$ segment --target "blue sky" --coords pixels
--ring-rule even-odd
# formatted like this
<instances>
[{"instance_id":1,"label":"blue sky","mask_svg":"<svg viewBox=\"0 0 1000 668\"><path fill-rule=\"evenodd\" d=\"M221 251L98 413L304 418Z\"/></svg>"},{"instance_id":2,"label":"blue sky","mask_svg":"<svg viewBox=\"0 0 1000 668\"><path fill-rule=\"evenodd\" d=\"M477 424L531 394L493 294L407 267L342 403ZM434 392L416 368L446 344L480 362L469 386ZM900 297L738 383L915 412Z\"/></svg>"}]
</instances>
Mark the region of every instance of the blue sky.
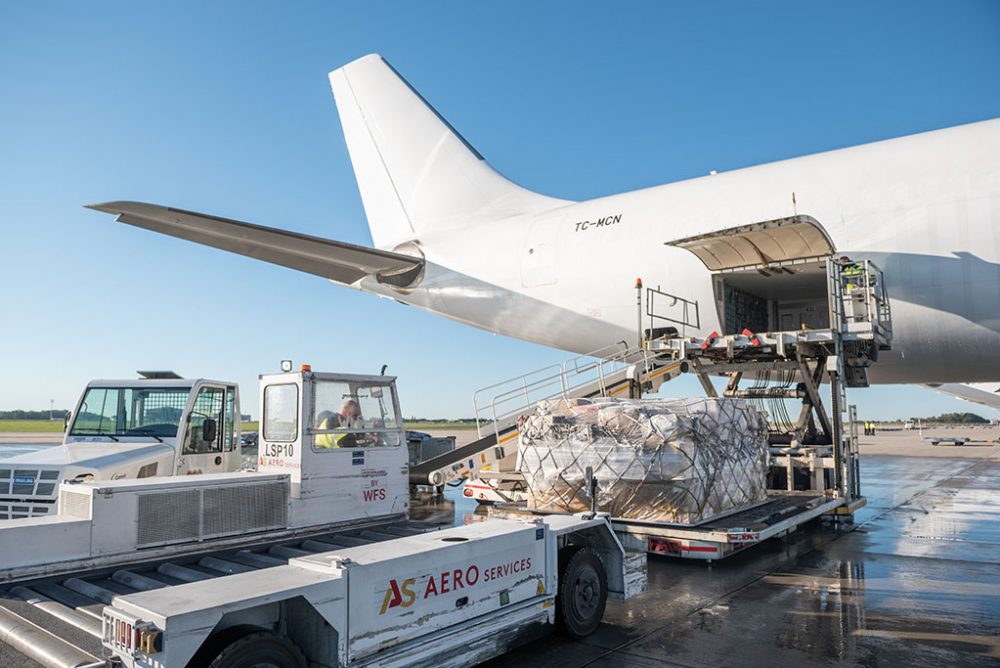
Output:
<instances>
[{"instance_id":1,"label":"blue sky","mask_svg":"<svg viewBox=\"0 0 1000 668\"><path fill-rule=\"evenodd\" d=\"M113 223L111 217L81 208L86 203L126 198L155 202L367 245L370 238L326 76L328 71L369 52L381 52L501 172L527 187L568 199L586 199L723 170L1000 116L1000 2L811 3L365 2L337 3L0 3L0 276L5 306L0 322L0 409L69 406L90 377L131 377L137 368L160 368L239 381L253 413L258 373L276 369L282 357L310 363L317 369L375 373L384 362L399 377L405 414L454 417L470 415L474 389L566 357L563 353L474 330L398 304L335 286L318 278ZM884 418L970 409L971 405L918 388L892 387L854 392L864 415ZM677 382L671 393L697 393L696 383Z\"/></svg>"}]
</instances>

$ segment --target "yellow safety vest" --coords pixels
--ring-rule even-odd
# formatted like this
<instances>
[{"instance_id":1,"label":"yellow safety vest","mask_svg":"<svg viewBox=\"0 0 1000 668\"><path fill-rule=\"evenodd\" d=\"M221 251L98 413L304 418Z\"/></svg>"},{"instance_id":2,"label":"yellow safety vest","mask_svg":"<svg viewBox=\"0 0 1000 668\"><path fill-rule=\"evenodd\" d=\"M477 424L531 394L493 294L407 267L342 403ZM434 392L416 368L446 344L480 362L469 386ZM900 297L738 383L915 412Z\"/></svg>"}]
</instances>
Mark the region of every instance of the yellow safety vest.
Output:
<instances>
[{"instance_id":1,"label":"yellow safety vest","mask_svg":"<svg viewBox=\"0 0 1000 668\"><path fill-rule=\"evenodd\" d=\"M841 273L844 278L845 290L850 291L859 286L855 281L855 277L859 277L864 272L861 266L855 263L852 263L844 266Z\"/></svg>"},{"instance_id":2,"label":"yellow safety vest","mask_svg":"<svg viewBox=\"0 0 1000 668\"><path fill-rule=\"evenodd\" d=\"M347 434L333 434L327 433L325 434L316 434L314 441L315 447L324 449L339 448L341 439ZM338 428L333 423L331 419L327 418L316 428L325 430Z\"/></svg>"}]
</instances>

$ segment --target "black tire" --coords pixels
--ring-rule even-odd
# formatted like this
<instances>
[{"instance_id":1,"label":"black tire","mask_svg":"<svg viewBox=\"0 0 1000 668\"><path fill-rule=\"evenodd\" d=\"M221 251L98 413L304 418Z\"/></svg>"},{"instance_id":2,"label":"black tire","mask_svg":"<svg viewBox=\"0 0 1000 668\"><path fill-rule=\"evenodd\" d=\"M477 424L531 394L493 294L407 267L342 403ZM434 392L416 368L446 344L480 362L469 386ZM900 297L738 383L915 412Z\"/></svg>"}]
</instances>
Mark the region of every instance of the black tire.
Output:
<instances>
[{"instance_id":1,"label":"black tire","mask_svg":"<svg viewBox=\"0 0 1000 668\"><path fill-rule=\"evenodd\" d=\"M307 662L300 649L284 636L267 631L260 631L244 635L226 646L209 664L209 668L307 668Z\"/></svg>"},{"instance_id":2,"label":"black tire","mask_svg":"<svg viewBox=\"0 0 1000 668\"><path fill-rule=\"evenodd\" d=\"M556 609L557 624L562 633L576 640L582 639L592 634L596 630L604 615L608 595L607 578L603 565L599 558L591 549L570 547L561 550L559 556L560 568Z\"/></svg>"}]
</instances>

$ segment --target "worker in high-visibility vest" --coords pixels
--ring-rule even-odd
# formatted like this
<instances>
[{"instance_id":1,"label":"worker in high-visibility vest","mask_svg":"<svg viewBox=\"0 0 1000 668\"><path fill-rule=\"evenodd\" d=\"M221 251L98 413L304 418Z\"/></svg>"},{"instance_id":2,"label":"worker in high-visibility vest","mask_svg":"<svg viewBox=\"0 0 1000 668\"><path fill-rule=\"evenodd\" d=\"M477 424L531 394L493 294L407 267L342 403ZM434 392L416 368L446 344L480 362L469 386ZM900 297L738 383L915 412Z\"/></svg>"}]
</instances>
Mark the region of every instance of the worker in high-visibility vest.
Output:
<instances>
[{"instance_id":1,"label":"worker in high-visibility vest","mask_svg":"<svg viewBox=\"0 0 1000 668\"><path fill-rule=\"evenodd\" d=\"M331 411L327 410L317 414L315 429L320 430L330 430L338 428L340 425L339 417ZM314 444L316 448L326 448L339 447L336 443L335 437L340 435L329 433L315 434Z\"/></svg>"},{"instance_id":2,"label":"worker in high-visibility vest","mask_svg":"<svg viewBox=\"0 0 1000 668\"><path fill-rule=\"evenodd\" d=\"M348 399L344 402L339 413L335 414L330 411L324 411L317 415L316 430L329 430L356 427L361 421L361 411L358 402L352 399ZM356 435L352 433L325 433L316 435L314 442L316 448L331 448L348 447L357 441Z\"/></svg>"},{"instance_id":3,"label":"worker in high-visibility vest","mask_svg":"<svg viewBox=\"0 0 1000 668\"><path fill-rule=\"evenodd\" d=\"M842 256L835 261L840 266L840 272L845 290L849 292L859 285L859 280L863 273L863 268L857 263L852 261L846 256Z\"/></svg>"}]
</instances>

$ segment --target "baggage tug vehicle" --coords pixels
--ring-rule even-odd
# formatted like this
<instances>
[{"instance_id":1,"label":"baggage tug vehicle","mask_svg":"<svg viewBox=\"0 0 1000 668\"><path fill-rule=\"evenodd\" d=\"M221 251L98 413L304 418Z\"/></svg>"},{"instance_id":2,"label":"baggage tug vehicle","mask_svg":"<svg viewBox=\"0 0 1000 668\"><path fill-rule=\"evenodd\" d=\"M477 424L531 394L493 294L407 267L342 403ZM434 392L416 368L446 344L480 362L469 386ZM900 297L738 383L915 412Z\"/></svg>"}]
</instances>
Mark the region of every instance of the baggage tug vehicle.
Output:
<instances>
[{"instance_id":1,"label":"baggage tug vehicle","mask_svg":"<svg viewBox=\"0 0 1000 668\"><path fill-rule=\"evenodd\" d=\"M55 514L59 481L64 480L110 480L204 473L233 472L240 469L240 409L238 389L235 383L202 379L184 379L170 371L144 371L138 380L94 380L87 384L67 424L62 444L0 461L0 521Z\"/></svg>"},{"instance_id":2,"label":"baggage tug vehicle","mask_svg":"<svg viewBox=\"0 0 1000 668\"><path fill-rule=\"evenodd\" d=\"M260 376L261 436L257 471L117 480L68 480L58 486L58 514L3 522L0 529L0 639L11 648L44 665L71 667L114 665L149 668L263 666L463 666L482 662L558 626L574 639L590 635L602 619L607 597L626 599L645 590L645 554L626 555L606 516L595 512L518 520L497 519L446 530L408 520L408 454L395 382L393 377L318 373L304 370Z\"/></svg>"}]
</instances>

